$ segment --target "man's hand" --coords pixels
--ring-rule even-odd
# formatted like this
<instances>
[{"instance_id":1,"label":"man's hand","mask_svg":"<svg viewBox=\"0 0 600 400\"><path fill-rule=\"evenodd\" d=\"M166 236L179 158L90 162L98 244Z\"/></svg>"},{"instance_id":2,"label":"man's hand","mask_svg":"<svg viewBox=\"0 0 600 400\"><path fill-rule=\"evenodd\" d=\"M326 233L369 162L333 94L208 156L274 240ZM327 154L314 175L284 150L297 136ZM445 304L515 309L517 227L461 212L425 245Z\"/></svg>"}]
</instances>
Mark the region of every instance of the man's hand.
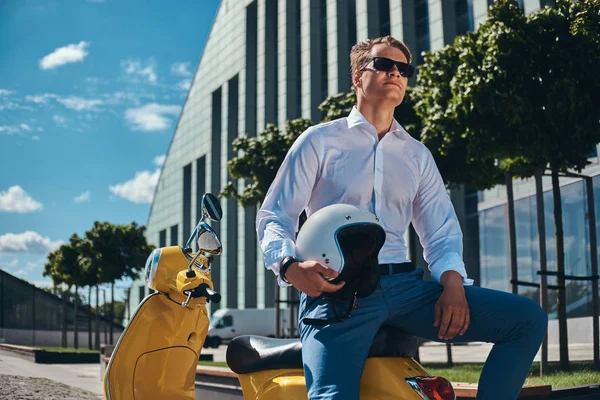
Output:
<instances>
[{"instance_id":1,"label":"man's hand","mask_svg":"<svg viewBox=\"0 0 600 400\"><path fill-rule=\"evenodd\" d=\"M296 262L290 265L286 272L285 277L290 284L311 297L318 297L324 292L336 292L344 286L345 282L340 282L336 284L329 283L326 279L333 279L339 275L337 272L315 261L307 261L303 262Z\"/></svg>"},{"instance_id":2,"label":"man's hand","mask_svg":"<svg viewBox=\"0 0 600 400\"><path fill-rule=\"evenodd\" d=\"M470 323L470 314L464 290L462 277L457 271L445 271L441 277L441 283L444 289L435 306L435 318L434 327L440 327L438 338L445 340L452 340L458 333L461 337L465 333Z\"/></svg>"}]
</instances>

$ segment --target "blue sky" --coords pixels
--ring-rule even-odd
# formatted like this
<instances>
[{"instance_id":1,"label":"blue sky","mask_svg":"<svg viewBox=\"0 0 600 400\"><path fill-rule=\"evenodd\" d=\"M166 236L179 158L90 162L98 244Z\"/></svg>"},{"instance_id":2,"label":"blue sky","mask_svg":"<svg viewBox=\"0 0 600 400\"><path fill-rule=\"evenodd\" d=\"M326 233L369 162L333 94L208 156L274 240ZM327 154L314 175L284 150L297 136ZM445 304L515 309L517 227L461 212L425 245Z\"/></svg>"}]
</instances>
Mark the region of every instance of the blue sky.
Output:
<instances>
[{"instance_id":1,"label":"blue sky","mask_svg":"<svg viewBox=\"0 0 600 400\"><path fill-rule=\"evenodd\" d=\"M206 41L219 4L218 0L29 0L0 1L0 268L38 285L48 285L50 281L41 275L47 254L75 233L81 235L92 226L95 220L123 223L134 221L145 225L158 175L192 78Z\"/></svg>"}]
</instances>

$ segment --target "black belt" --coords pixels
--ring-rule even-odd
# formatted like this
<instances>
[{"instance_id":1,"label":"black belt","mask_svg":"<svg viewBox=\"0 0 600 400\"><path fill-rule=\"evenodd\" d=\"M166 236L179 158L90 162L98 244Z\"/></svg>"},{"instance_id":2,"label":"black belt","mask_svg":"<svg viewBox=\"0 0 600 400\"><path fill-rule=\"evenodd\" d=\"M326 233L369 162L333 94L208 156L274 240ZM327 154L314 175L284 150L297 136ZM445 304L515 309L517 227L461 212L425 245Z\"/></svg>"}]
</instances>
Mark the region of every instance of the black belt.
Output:
<instances>
[{"instance_id":1,"label":"black belt","mask_svg":"<svg viewBox=\"0 0 600 400\"><path fill-rule=\"evenodd\" d=\"M401 273L407 273L415 270L414 265L410 262L406 262L404 263L395 263L379 264L379 269L380 275L396 274Z\"/></svg>"}]
</instances>

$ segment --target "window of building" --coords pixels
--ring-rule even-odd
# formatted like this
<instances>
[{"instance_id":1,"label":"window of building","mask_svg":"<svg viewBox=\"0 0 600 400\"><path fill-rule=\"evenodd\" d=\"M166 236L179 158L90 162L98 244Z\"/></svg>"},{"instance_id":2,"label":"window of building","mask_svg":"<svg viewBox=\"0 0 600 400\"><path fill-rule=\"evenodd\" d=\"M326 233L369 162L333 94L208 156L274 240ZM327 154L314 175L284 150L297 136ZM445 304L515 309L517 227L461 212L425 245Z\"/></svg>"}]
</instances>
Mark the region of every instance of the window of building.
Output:
<instances>
[{"instance_id":1,"label":"window of building","mask_svg":"<svg viewBox=\"0 0 600 400\"><path fill-rule=\"evenodd\" d=\"M159 247L165 247L167 246L166 235L166 228L165 230L161 230L159 233Z\"/></svg>"},{"instance_id":2,"label":"window of building","mask_svg":"<svg viewBox=\"0 0 600 400\"><path fill-rule=\"evenodd\" d=\"M278 124L278 95L277 91L278 85L278 0L266 0L265 15L266 26L265 27L265 83L265 122Z\"/></svg>"},{"instance_id":3,"label":"window of building","mask_svg":"<svg viewBox=\"0 0 600 400\"><path fill-rule=\"evenodd\" d=\"M178 225L176 224L170 228L170 244L171 246L175 246L179 244L178 241Z\"/></svg>"},{"instance_id":4,"label":"window of building","mask_svg":"<svg viewBox=\"0 0 600 400\"><path fill-rule=\"evenodd\" d=\"M185 241L189 237L191 233L191 229L192 187L192 164L190 163L184 167L183 172L183 234Z\"/></svg>"},{"instance_id":5,"label":"window of building","mask_svg":"<svg viewBox=\"0 0 600 400\"><path fill-rule=\"evenodd\" d=\"M138 287L138 291L139 303L141 303L145 297L145 286L142 285Z\"/></svg>"},{"instance_id":6,"label":"window of building","mask_svg":"<svg viewBox=\"0 0 600 400\"><path fill-rule=\"evenodd\" d=\"M220 193L221 189L221 140L222 118L222 89L219 88L212 92L212 108L211 141L211 191L214 195ZM213 282L220 282L220 257L215 257L212 264L212 277ZM216 233L219 234L219 224L213 224L212 226ZM212 303L211 309L215 310L219 308L219 303Z\"/></svg>"},{"instance_id":7,"label":"window of building","mask_svg":"<svg viewBox=\"0 0 600 400\"><path fill-rule=\"evenodd\" d=\"M510 292L510 267L508 253L508 238L506 212L506 204L479 211L481 286ZM565 271L566 275L585 276L591 275L591 266L586 191L584 182L579 181L561 187L565 252ZM537 209L535 195L515 201L515 213L518 268L518 280L539 284L539 255L537 221ZM580 281L566 280L567 316L571 318L588 316L592 314L591 282L587 281ZM553 194L550 189L544 195L547 271L556 271L556 246L555 242ZM557 319L556 291L548 290L548 310L550 319ZM530 298L539 303L540 299L539 289L534 287L519 286L519 294ZM600 208L600 175L593 179L596 210ZM548 276L548 285L556 285L556 277ZM596 218L596 232L600 231L600 219Z\"/></svg>"},{"instance_id":8,"label":"window of building","mask_svg":"<svg viewBox=\"0 0 600 400\"><path fill-rule=\"evenodd\" d=\"M246 121L245 130L249 137L256 137L257 116L256 108L257 86L257 3L254 1L246 7L246 61L245 106L246 110L245 115Z\"/></svg>"},{"instance_id":9,"label":"window of building","mask_svg":"<svg viewBox=\"0 0 600 400\"><path fill-rule=\"evenodd\" d=\"M226 203L227 227L227 240L225 244L228 257L227 261L227 306L233 308L237 308L238 302L237 298L238 274L238 225L237 200L233 199L227 199ZM238 108L239 80L237 75L229 80L228 85L228 113L227 142L229 143L227 151L229 160L236 156L232 143L238 135ZM228 180L234 180L230 175Z\"/></svg>"},{"instance_id":10,"label":"window of building","mask_svg":"<svg viewBox=\"0 0 600 400\"><path fill-rule=\"evenodd\" d=\"M415 0L414 7L415 5L415 17L416 39L416 51L415 57L417 65L422 64L423 60L422 52L430 50L430 38L429 25L428 4L428 0Z\"/></svg>"},{"instance_id":11,"label":"window of building","mask_svg":"<svg viewBox=\"0 0 600 400\"><path fill-rule=\"evenodd\" d=\"M454 4L455 6L455 12L457 35L462 35L469 31L472 31L474 28L473 7L472 0L456 0Z\"/></svg>"},{"instance_id":12,"label":"window of building","mask_svg":"<svg viewBox=\"0 0 600 400\"><path fill-rule=\"evenodd\" d=\"M202 215L202 198L206 191L206 156L202 156L196 160L196 219L199 220Z\"/></svg>"},{"instance_id":13,"label":"window of building","mask_svg":"<svg viewBox=\"0 0 600 400\"><path fill-rule=\"evenodd\" d=\"M378 0L379 24L379 36L385 36L390 35L391 31L390 22L390 7L389 0Z\"/></svg>"}]
</instances>

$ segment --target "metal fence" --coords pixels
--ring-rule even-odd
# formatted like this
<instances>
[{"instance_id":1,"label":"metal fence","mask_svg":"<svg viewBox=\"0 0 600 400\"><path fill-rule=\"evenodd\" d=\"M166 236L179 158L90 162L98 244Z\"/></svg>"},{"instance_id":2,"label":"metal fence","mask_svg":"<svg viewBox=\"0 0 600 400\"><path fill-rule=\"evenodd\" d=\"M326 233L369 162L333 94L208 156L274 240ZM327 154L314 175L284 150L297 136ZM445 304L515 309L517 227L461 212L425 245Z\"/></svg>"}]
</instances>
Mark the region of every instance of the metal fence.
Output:
<instances>
[{"instance_id":1,"label":"metal fence","mask_svg":"<svg viewBox=\"0 0 600 400\"><path fill-rule=\"evenodd\" d=\"M100 342L105 343L111 342L107 336L111 324L110 320L102 315L93 312L88 304L78 303L78 309L76 319L74 315L74 303L69 300L64 305L62 298L39 288L4 271L0 270L0 339L8 343L28 345L60 346L64 343L62 335L64 325L68 333L67 345L72 346L74 341L73 334L76 322L79 333L78 337L79 347L87 347L92 342L95 349ZM118 324L113 324L113 330L118 337L124 328ZM95 332L99 332L97 340Z\"/></svg>"}]
</instances>

